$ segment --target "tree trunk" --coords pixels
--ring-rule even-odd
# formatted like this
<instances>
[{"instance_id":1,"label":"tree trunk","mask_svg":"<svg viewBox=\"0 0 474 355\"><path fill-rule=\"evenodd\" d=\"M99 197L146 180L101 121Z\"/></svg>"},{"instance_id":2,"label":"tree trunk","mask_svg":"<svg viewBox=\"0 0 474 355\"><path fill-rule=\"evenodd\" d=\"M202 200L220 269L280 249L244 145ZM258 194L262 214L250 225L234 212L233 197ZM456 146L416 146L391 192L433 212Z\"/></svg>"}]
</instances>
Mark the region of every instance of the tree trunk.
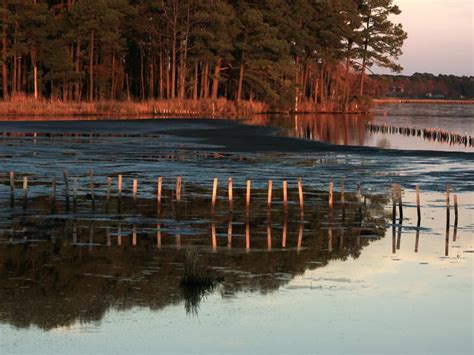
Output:
<instances>
[{"instance_id":1,"label":"tree trunk","mask_svg":"<svg viewBox=\"0 0 474 355\"><path fill-rule=\"evenodd\" d=\"M145 91L144 72L144 60L143 47L141 44L139 49L140 53L140 97L142 101L145 99Z\"/></svg>"},{"instance_id":2,"label":"tree trunk","mask_svg":"<svg viewBox=\"0 0 474 355\"><path fill-rule=\"evenodd\" d=\"M4 17L3 15L2 38L2 77L3 99L9 99L8 82L8 69L7 62L8 58L7 43L7 1L5 0L3 2Z\"/></svg>"},{"instance_id":3,"label":"tree trunk","mask_svg":"<svg viewBox=\"0 0 474 355\"><path fill-rule=\"evenodd\" d=\"M198 62L196 62L195 65L194 75L193 98L194 101L197 101L198 97L198 89L199 71Z\"/></svg>"},{"instance_id":4,"label":"tree trunk","mask_svg":"<svg viewBox=\"0 0 474 355\"><path fill-rule=\"evenodd\" d=\"M148 77L149 81L148 88L148 99L154 99L155 97L155 90L154 67L154 58L151 58L149 64L149 72Z\"/></svg>"},{"instance_id":5,"label":"tree trunk","mask_svg":"<svg viewBox=\"0 0 474 355\"><path fill-rule=\"evenodd\" d=\"M164 98L163 87L163 57L162 52L160 52L159 59L159 98L162 99Z\"/></svg>"},{"instance_id":6,"label":"tree trunk","mask_svg":"<svg viewBox=\"0 0 474 355\"><path fill-rule=\"evenodd\" d=\"M201 97L205 99L207 99L209 95L209 68L210 66L208 62L205 63L205 64L203 76L203 83L202 81L203 89L203 94Z\"/></svg>"},{"instance_id":7,"label":"tree trunk","mask_svg":"<svg viewBox=\"0 0 474 355\"><path fill-rule=\"evenodd\" d=\"M242 58L240 65L240 69L238 87L236 100L238 104L239 103L241 102L242 93L243 89L244 73L244 62Z\"/></svg>"},{"instance_id":8,"label":"tree trunk","mask_svg":"<svg viewBox=\"0 0 474 355\"><path fill-rule=\"evenodd\" d=\"M93 30L90 34L90 48L89 52L90 56L89 67L89 100L93 102L94 96L94 76L93 72L94 66L94 45L95 35Z\"/></svg>"},{"instance_id":9,"label":"tree trunk","mask_svg":"<svg viewBox=\"0 0 474 355\"><path fill-rule=\"evenodd\" d=\"M172 47L172 51L171 76L171 99L175 99L176 87L176 44L177 36L176 25L177 19L175 18L173 25Z\"/></svg>"},{"instance_id":10,"label":"tree trunk","mask_svg":"<svg viewBox=\"0 0 474 355\"><path fill-rule=\"evenodd\" d=\"M77 77L76 78L75 87L74 92L75 90L75 97L76 101L80 101L81 97L81 88L79 76L80 74L80 54L81 38L79 34L77 37L76 49L75 60L75 72Z\"/></svg>"},{"instance_id":11,"label":"tree trunk","mask_svg":"<svg viewBox=\"0 0 474 355\"><path fill-rule=\"evenodd\" d=\"M220 78L221 64L221 58L217 57L214 69L214 74L212 86L212 96L211 96L213 100L217 99L218 95L219 82Z\"/></svg>"},{"instance_id":12,"label":"tree trunk","mask_svg":"<svg viewBox=\"0 0 474 355\"><path fill-rule=\"evenodd\" d=\"M349 99L349 89L348 85L349 81L350 63L351 57L351 52L353 43L350 39L348 43L346 61L344 78L343 99L344 100L343 107L344 111L348 111Z\"/></svg>"}]
</instances>

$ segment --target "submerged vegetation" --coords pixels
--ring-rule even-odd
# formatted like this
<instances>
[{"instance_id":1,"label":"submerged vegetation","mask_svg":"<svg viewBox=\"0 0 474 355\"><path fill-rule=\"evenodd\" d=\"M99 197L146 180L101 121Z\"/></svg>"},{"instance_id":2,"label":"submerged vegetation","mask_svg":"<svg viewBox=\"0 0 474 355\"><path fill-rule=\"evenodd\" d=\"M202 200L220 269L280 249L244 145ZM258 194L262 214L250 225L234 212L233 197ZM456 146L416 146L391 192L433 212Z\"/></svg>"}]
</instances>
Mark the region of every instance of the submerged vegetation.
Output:
<instances>
[{"instance_id":1,"label":"submerged vegetation","mask_svg":"<svg viewBox=\"0 0 474 355\"><path fill-rule=\"evenodd\" d=\"M0 6L1 83L0 88L1 97L7 101L26 95L38 100L47 98L38 113L50 114L48 105L59 105L57 99L66 102L132 100L170 100L179 105L181 99L197 102L223 100L240 114L244 100L253 111L262 111L262 106L253 107L253 102L263 102L272 109L306 111L364 111L370 102L365 96L367 87L366 73L373 64L398 71L402 68L394 62L401 53L401 47L406 36L401 25L392 23L390 19L401 12L390 0L300 0L296 1L280 0L251 1L245 0L66 0L4 0ZM0 105L0 114L11 113L8 105Z\"/></svg>"}]
</instances>

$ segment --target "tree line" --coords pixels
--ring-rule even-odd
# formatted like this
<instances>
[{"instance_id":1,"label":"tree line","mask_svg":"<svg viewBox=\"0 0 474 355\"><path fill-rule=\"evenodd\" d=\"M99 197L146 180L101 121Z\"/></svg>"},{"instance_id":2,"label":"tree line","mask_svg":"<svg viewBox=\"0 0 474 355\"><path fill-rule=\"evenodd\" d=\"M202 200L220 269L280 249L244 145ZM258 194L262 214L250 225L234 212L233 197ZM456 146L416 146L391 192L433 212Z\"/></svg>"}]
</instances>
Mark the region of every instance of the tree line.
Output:
<instances>
[{"instance_id":1,"label":"tree line","mask_svg":"<svg viewBox=\"0 0 474 355\"><path fill-rule=\"evenodd\" d=\"M470 76L438 75L437 76L429 73L416 73L410 76L394 75L376 75L370 76L372 83L368 93L374 96L383 97L416 98L466 99L474 99L474 77Z\"/></svg>"},{"instance_id":2,"label":"tree line","mask_svg":"<svg viewBox=\"0 0 474 355\"><path fill-rule=\"evenodd\" d=\"M390 21L401 10L390 0L77 0L0 0L1 95L5 100L20 95L77 101L112 100L192 99L197 100L224 98L237 101L248 100L263 101L274 107L294 107L318 106L323 109L347 110L364 99L367 73L373 64L397 71L402 69L397 63L406 34L401 25Z\"/></svg>"}]
</instances>

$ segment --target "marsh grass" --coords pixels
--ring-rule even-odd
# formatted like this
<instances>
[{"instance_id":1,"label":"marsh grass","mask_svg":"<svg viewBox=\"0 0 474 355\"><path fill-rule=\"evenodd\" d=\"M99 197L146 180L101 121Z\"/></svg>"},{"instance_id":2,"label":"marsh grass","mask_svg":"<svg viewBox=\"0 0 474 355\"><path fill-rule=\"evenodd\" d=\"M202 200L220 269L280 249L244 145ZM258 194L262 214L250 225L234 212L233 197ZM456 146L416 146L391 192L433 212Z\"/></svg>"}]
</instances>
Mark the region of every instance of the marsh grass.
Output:
<instances>
[{"instance_id":1,"label":"marsh grass","mask_svg":"<svg viewBox=\"0 0 474 355\"><path fill-rule=\"evenodd\" d=\"M170 116L199 117L205 116L210 117L218 116L223 117L231 117L244 116L256 113L268 112L268 107L264 103L253 101L244 101L237 105L234 101L224 99L212 100L197 100L187 99L136 101L117 101L105 100L90 102L63 101L58 99L35 99L29 96L17 95L6 101L0 101L0 116L21 116L25 115L38 116L131 116L170 115Z\"/></svg>"}]
</instances>

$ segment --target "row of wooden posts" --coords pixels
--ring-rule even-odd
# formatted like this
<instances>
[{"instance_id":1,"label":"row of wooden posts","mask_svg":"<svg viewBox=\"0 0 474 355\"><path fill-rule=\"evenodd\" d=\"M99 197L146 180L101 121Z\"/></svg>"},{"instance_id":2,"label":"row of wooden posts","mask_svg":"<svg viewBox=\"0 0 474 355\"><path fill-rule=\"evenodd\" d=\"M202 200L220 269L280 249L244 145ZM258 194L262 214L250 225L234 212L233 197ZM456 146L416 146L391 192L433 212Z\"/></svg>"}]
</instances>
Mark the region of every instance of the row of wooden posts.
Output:
<instances>
[{"instance_id":1,"label":"row of wooden posts","mask_svg":"<svg viewBox=\"0 0 474 355\"><path fill-rule=\"evenodd\" d=\"M67 171L63 172L66 210L70 210L70 199L69 176ZM233 211L233 204L234 200L233 189L233 178L229 176L227 184L229 211ZM304 201L303 182L301 176L297 181L300 212L304 214ZM219 183L218 178L213 178L213 184L211 202L211 210L215 211L217 200L218 185ZM182 198L182 189L183 179L179 175L176 180L175 194L176 202L181 202ZM89 191L92 203L92 207L95 208L95 199L94 176L92 170L89 174ZM157 180L156 202L160 205L163 197L163 177L159 176ZM250 209L251 195L251 180L247 178L246 183L245 205L248 213ZM28 175L23 176L23 208L27 209L28 193ZM15 173L10 171L11 207L15 207ZM288 203L288 184L287 180L283 180L282 186L283 194L283 207L287 211ZM273 200L273 180L268 180L267 206L270 210ZM331 178L329 185L329 191L328 204L329 208L333 208L334 204L334 184ZM120 173L117 178L117 197L121 199L123 190L123 177ZM107 177L106 201L109 203L112 195L112 177ZM57 180L54 176L51 183L52 184L51 193L51 203L55 204L56 200ZM132 188L132 197L135 203L138 198L138 179L134 177ZM78 194L78 182L77 178L73 178L73 204L76 205ZM340 203L344 204L345 200L344 195L344 180L342 180L340 193L341 197ZM360 184L357 184L357 192L358 200L360 203L362 197Z\"/></svg>"},{"instance_id":2,"label":"row of wooden posts","mask_svg":"<svg viewBox=\"0 0 474 355\"><path fill-rule=\"evenodd\" d=\"M472 147L474 144L472 137L466 134L462 135L457 133L445 131L440 129L425 128L401 127L393 126L385 124L381 124L367 123L366 128L371 133L394 134L399 134L407 136L421 137L426 140L447 143L451 145L456 144Z\"/></svg>"},{"instance_id":3,"label":"row of wooden posts","mask_svg":"<svg viewBox=\"0 0 474 355\"><path fill-rule=\"evenodd\" d=\"M400 184L393 184L392 189L392 199L393 203L392 216L393 224L396 220L396 208L398 202L399 217L402 222L403 218L403 207L401 187ZM64 170L63 174L64 182L66 210L70 210L70 193L68 172ZM297 182L298 187L299 205L301 214L304 215L304 195L302 178L300 177ZM233 180L230 176L227 181L228 201L229 211L233 212ZM213 182L211 202L211 211L214 212L216 208L218 187L218 178L214 178ZM251 192L251 180L247 178L246 183L245 205L247 214L250 212ZM156 200L159 207L161 205L163 194L163 177L159 176L157 180L157 185ZM89 190L93 209L95 209L95 199L94 176L91 170L89 176ZM182 189L183 179L179 175L176 180L175 197L178 204L182 199ZM11 207L15 207L15 173L10 171ZM27 209L28 193L28 176L23 176L23 208ZM331 210L334 206L334 183L332 178L329 183L328 206ZM417 225L420 226L421 221L420 190L416 184ZM267 204L267 208L270 209L273 201L273 180L268 180ZM286 212L288 205L288 184L287 180L283 180L283 206ZM117 178L117 196L120 200L123 190L123 177L120 173ZM107 176L107 183L106 202L109 203L112 195L112 178ZM135 204L138 198L138 179L134 177L132 188L132 196ZM78 194L78 182L77 178L73 178L73 205L76 206ZM449 225L450 197L450 185L446 185L446 194L447 221ZM56 178L52 177L51 199L51 203L53 207L56 200ZM345 190L344 181L342 179L340 189L340 204L343 206L345 202ZM454 208L456 225L458 220L458 200L457 195L454 195ZM360 184L357 184L357 200L360 204L362 196Z\"/></svg>"}]
</instances>

